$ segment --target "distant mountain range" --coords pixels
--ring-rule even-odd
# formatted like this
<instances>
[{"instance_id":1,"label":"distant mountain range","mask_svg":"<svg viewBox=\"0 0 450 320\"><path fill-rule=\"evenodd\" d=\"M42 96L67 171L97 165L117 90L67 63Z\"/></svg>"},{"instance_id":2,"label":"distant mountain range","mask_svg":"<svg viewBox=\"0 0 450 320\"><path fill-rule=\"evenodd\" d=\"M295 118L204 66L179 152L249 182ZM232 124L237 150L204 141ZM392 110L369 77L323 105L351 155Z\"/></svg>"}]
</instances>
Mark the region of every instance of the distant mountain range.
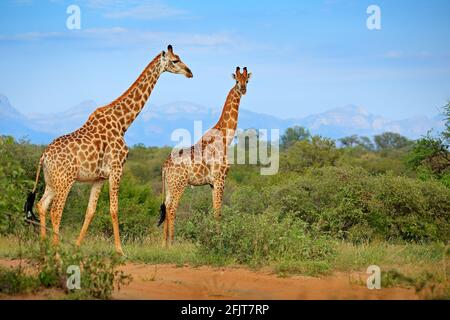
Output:
<instances>
[{"instance_id":1,"label":"distant mountain range","mask_svg":"<svg viewBox=\"0 0 450 320\"><path fill-rule=\"evenodd\" d=\"M259 129L280 129L281 135L286 128L298 125L308 128L314 134L318 134L335 139L354 134L370 136L388 131L396 132L412 139L418 138L432 129L439 131L444 128L442 117L438 116L431 118L420 116L396 121L387 119L381 116L371 114L363 108L354 106L347 106L300 118L283 119L273 116L242 109L240 110L238 127L242 129L254 128ZM221 110L208 108L189 102L176 102L167 105L157 106L150 104L146 105L142 112L127 132L125 138L129 145L140 143L151 146L175 145L177 141L171 141L171 134L176 129L183 128L194 134L194 121L202 121L203 132L214 125L220 115ZM85 101L63 112L51 114L22 114L12 106L6 96L0 94L0 135L11 135L18 139L25 138L34 143L47 144L60 135L71 132L82 126L89 116L98 106L92 101Z\"/></svg>"}]
</instances>

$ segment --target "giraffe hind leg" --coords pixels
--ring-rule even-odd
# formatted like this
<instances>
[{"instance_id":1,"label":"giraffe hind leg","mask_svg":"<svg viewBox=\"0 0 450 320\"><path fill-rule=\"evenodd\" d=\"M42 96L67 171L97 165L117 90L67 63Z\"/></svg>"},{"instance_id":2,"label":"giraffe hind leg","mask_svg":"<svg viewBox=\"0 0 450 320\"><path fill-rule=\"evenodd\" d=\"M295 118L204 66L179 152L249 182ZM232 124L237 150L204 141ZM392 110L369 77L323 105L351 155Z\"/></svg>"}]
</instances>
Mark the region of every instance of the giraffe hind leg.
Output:
<instances>
[{"instance_id":1,"label":"giraffe hind leg","mask_svg":"<svg viewBox=\"0 0 450 320\"><path fill-rule=\"evenodd\" d=\"M163 247L167 247L168 243L168 232L169 222L167 218L164 222L164 224L163 229L164 227L163 234L163 241L162 245Z\"/></svg>"},{"instance_id":2,"label":"giraffe hind leg","mask_svg":"<svg viewBox=\"0 0 450 320\"><path fill-rule=\"evenodd\" d=\"M121 244L120 237L119 229L118 212L118 201L120 180L122 172L120 167L120 169L116 169L116 171L110 175L109 180L110 186L109 184L110 202L110 212L113 228L114 237L115 249L118 254L123 256L124 254Z\"/></svg>"},{"instance_id":3,"label":"giraffe hind leg","mask_svg":"<svg viewBox=\"0 0 450 320\"><path fill-rule=\"evenodd\" d=\"M68 194L71 188L72 184L71 183L56 191L56 194L53 201L50 212L51 219L53 230L53 243L55 246L59 245L59 233L60 225L62 214Z\"/></svg>"},{"instance_id":4,"label":"giraffe hind leg","mask_svg":"<svg viewBox=\"0 0 450 320\"><path fill-rule=\"evenodd\" d=\"M42 197L36 206L37 211L38 211L40 223L40 236L43 241L46 237L46 214L51 203L55 195L54 191L50 185L46 185L44 193Z\"/></svg>"},{"instance_id":5,"label":"giraffe hind leg","mask_svg":"<svg viewBox=\"0 0 450 320\"><path fill-rule=\"evenodd\" d=\"M176 211L178 207L179 201L184 191L185 186L183 186L179 188L175 194L173 194L172 198L169 205L168 206L167 210L168 230L168 242L169 246L171 246L174 240L174 226L176 215Z\"/></svg>"},{"instance_id":6,"label":"giraffe hind leg","mask_svg":"<svg viewBox=\"0 0 450 320\"><path fill-rule=\"evenodd\" d=\"M169 189L164 203L166 207L166 214L164 222L163 247L167 247L171 245L174 239L174 225L176 212L178 205L180 199L183 193L185 186L185 184L178 186L169 185Z\"/></svg>"},{"instance_id":7,"label":"giraffe hind leg","mask_svg":"<svg viewBox=\"0 0 450 320\"><path fill-rule=\"evenodd\" d=\"M166 219L166 213L167 209L165 203L165 202L161 204L160 209L160 218L158 224L158 228Z\"/></svg>"},{"instance_id":8,"label":"giraffe hind leg","mask_svg":"<svg viewBox=\"0 0 450 320\"><path fill-rule=\"evenodd\" d=\"M100 181L93 184L91 189L90 196L87 209L86 211L85 218L80 234L76 243L77 246L80 246L84 238L90 224L94 215L96 210L97 204L101 189L104 183L104 181Z\"/></svg>"},{"instance_id":9,"label":"giraffe hind leg","mask_svg":"<svg viewBox=\"0 0 450 320\"><path fill-rule=\"evenodd\" d=\"M159 223L161 224L164 223L163 230L163 238L162 245L163 247L167 247L168 241L169 218L167 216L167 206L170 202L170 190L168 190L166 196L162 205L161 206L160 219Z\"/></svg>"}]
</instances>

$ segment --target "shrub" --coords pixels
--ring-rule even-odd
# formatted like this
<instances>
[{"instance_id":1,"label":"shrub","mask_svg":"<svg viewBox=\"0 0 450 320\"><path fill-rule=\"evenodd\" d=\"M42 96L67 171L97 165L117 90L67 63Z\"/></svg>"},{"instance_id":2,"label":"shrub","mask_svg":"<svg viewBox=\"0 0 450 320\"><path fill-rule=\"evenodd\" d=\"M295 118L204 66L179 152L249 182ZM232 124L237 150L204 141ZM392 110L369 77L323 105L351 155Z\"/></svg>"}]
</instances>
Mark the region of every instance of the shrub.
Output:
<instances>
[{"instance_id":1,"label":"shrub","mask_svg":"<svg viewBox=\"0 0 450 320\"><path fill-rule=\"evenodd\" d=\"M14 295L15 294L29 293L37 290L39 286L39 281L34 277L27 275L21 267L14 268L10 268L0 267L0 294Z\"/></svg>"},{"instance_id":2,"label":"shrub","mask_svg":"<svg viewBox=\"0 0 450 320\"><path fill-rule=\"evenodd\" d=\"M37 277L39 284L45 287L50 287L66 289L67 274L68 266L78 266L81 272L80 277L81 282L79 290L75 289L69 293L74 294L74 298L85 298L108 299L111 297L114 288L120 289L122 286L126 285L132 280L131 276L117 269L123 263L123 259L115 254L106 254L96 253L85 256L78 251L66 250L59 248L57 252L47 241L39 254L35 252L34 263L38 270Z\"/></svg>"},{"instance_id":3,"label":"shrub","mask_svg":"<svg viewBox=\"0 0 450 320\"><path fill-rule=\"evenodd\" d=\"M32 185L31 180L27 180L26 171L24 167L17 158L18 154L22 156L23 151L19 150L24 147L24 144L16 143L12 137L6 137L0 136L0 220L0 233L5 234L10 233L14 231L14 222L10 219L22 213L23 205L28 190L26 189Z\"/></svg>"},{"instance_id":4,"label":"shrub","mask_svg":"<svg viewBox=\"0 0 450 320\"><path fill-rule=\"evenodd\" d=\"M265 212L256 215L243 213L229 208L224 208L224 214L219 226L211 214L207 216L196 213L181 225L179 231L181 236L198 244L201 249L213 254L230 257L240 263L252 263L271 262L279 260L320 260L327 259L333 252L332 242L322 235L316 234L306 230L305 223L289 215L282 217L277 213Z\"/></svg>"},{"instance_id":5,"label":"shrub","mask_svg":"<svg viewBox=\"0 0 450 320\"><path fill-rule=\"evenodd\" d=\"M231 196L231 204L232 208L239 212L251 214L259 213L264 211L267 206L267 197L259 190L253 187L249 186L243 186L236 189Z\"/></svg>"},{"instance_id":6,"label":"shrub","mask_svg":"<svg viewBox=\"0 0 450 320\"><path fill-rule=\"evenodd\" d=\"M160 199L151 192L149 185L139 185L132 177L126 176L122 179L119 196L119 225L121 233L121 238L125 240L139 240L149 235L151 228L155 223L156 218L159 212ZM93 233L101 234L108 237L112 237L113 233L111 219L109 209L109 197L107 188L105 187L100 197L97 211L92 223L91 229Z\"/></svg>"},{"instance_id":7,"label":"shrub","mask_svg":"<svg viewBox=\"0 0 450 320\"><path fill-rule=\"evenodd\" d=\"M114 288L120 289L123 286L128 284L132 279L130 275L126 275L123 271L117 270L117 266L122 264L121 258L116 255L112 255L108 257L105 257L97 253L86 257L81 262L83 276L81 283L81 288L85 290L91 297L99 299L109 299L111 296Z\"/></svg>"},{"instance_id":8,"label":"shrub","mask_svg":"<svg viewBox=\"0 0 450 320\"><path fill-rule=\"evenodd\" d=\"M310 142L309 140L298 141L289 148L285 153L281 154L280 161L281 159L281 169L285 171L303 172L306 168L313 167L322 167L336 164L342 152L336 148L334 140L317 136L313 136Z\"/></svg>"},{"instance_id":9,"label":"shrub","mask_svg":"<svg viewBox=\"0 0 450 320\"><path fill-rule=\"evenodd\" d=\"M297 178L289 184L274 188L271 196L273 200L272 208L279 208L283 214L292 214L301 220L307 223L309 227L315 227L335 237L351 240L357 242L370 240L377 236L389 240L389 239L412 241L437 240L448 241L450 236L450 191L440 183L433 181L421 181L409 178L387 174L377 176L369 175L363 168L340 167L327 167L307 170L305 174Z\"/></svg>"}]
</instances>

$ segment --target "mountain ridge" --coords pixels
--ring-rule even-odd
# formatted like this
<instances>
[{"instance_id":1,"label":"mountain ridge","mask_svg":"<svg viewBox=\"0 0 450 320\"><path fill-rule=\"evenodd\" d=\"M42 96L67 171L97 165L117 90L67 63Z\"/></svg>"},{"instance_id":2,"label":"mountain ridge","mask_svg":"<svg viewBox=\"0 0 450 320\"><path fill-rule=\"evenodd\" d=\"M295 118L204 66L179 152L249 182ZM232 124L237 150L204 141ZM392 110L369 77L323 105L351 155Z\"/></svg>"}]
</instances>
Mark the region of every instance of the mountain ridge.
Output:
<instances>
[{"instance_id":1,"label":"mountain ridge","mask_svg":"<svg viewBox=\"0 0 450 320\"><path fill-rule=\"evenodd\" d=\"M426 134L430 130L438 131L443 129L443 119L437 115L431 118L419 115L400 120L391 120L379 115L372 114L362 107L349 104L345 106L331 109L321 113L312 114L306 117L282 119L274 116L243 109L239 113L239 128L272 129L280 129L280 135L289 127L300 125L310 130L312 134L317 134L335 139L354 134L370 136L387 131L393 131L414 139ZM186 101L176 101L165 105L154 105L149 102L127 132L125 138L129 145L140 143L151 146L175 145L177 142L170 139L173 131L177 129L187 129L192 135L194 130L194 121L202 121L202 128L203 132L215 124L221 113L221 109L207 107ZM32 143L47 144L57 137L73 131L82 126L89 116L98 106L93 100L86 100L75 106L63 111L50 114L33 113L28 115L24 115L14 108L6 96L0 94L0 134L7 134L19 138L27 137Z\"/></svg>"}]
</instances>

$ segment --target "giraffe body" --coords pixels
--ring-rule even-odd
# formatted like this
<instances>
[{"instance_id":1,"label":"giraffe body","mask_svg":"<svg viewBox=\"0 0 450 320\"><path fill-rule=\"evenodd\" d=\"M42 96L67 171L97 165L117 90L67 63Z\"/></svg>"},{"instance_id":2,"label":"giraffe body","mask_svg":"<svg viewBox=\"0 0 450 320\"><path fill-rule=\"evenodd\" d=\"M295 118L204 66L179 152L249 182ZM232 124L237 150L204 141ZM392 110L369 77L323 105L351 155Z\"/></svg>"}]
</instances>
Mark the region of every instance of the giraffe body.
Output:
<instances>
[{"instance_id":1,"label":"giraffe body","mask_svg":"<svg viewBox=\"0 0 450 320\"><path fill-rule=\"evenodd\" d=\"M246 93L246 86L251 75L245 67L242 74L238 67L233 77L237 82L230 91L225 102L220 119L214 127L207 131L197 143L189 148L172 151L164 163L162 168L163 196L164 201L161 207L161 215L160 224L164 221L164 228L163 245L171 244L174 238L174 225L177 207L187 185L193 186L210 185L212 189L214 214L217 219L221 219L221 210L225 180L229 169L227 154L228 147L232 141L237 126L239 106L241 97Z\"/></svg>"},{"instance_id":2,"label":"giraffe body","mask_svg":"<svg viewBox=\"0 0 450 320\"><path fill-rule=\"evenodd\" d=\"M116 252L123 254L120 242L118 220L118 200L119 186L123 168L128 152L124 137L125 132L143 108L161 74L166 71L174 73L183 74L188 78L192 77L192 73L169 46L167 54L164 51L155 57L129 89L121 96L111 103L94 111L83 126L72 133L59 137L47 146L40 160L33 194L35 193L41 166L42 166L46 185L44 194L37 205L40 221L42 238L46 238L46 212L51 205L50 214L53 230L53 242L58 245L59 239L59 229L62 213L66 199L72 186L76 182L82 182L92 184L89 202L83 226L76 244L80 245L87 231L89 225L94 215L100 191L105 181L109 181L110 205L110 212L112 220ZM26 209L32 207L27 202Z\"/></svg>"}]
</instances>

